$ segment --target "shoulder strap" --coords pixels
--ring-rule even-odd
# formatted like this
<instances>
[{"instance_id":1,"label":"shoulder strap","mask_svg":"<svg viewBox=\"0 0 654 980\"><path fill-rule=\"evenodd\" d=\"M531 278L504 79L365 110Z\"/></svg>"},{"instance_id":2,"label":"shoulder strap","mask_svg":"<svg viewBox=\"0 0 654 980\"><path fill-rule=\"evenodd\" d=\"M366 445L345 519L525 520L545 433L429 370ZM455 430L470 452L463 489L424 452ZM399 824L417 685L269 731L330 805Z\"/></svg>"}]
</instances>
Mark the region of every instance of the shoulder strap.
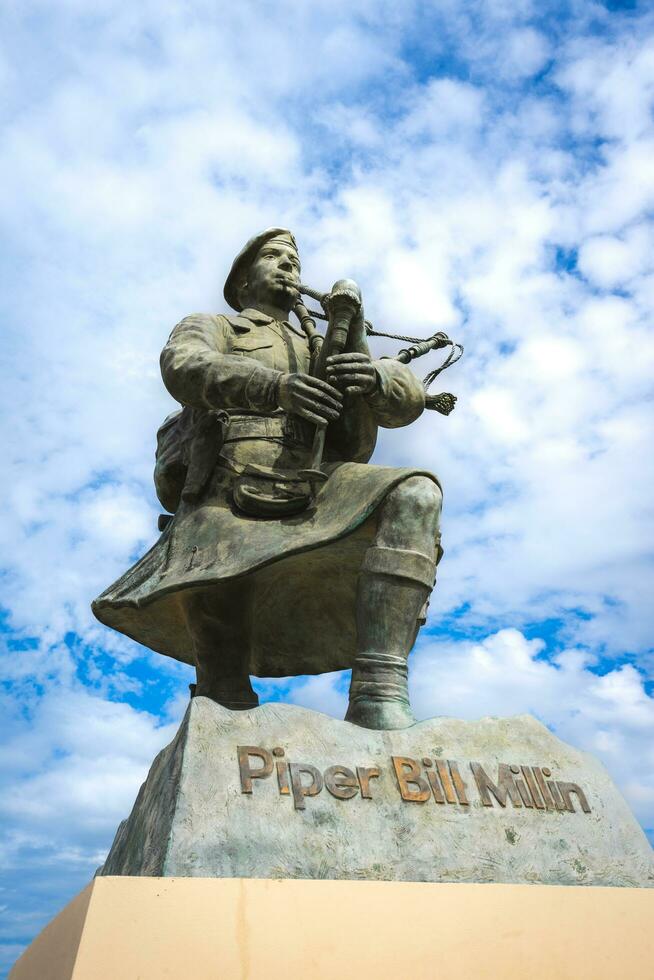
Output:
<instances>
[{"instance_id":1,"label":"shoulder strap","mask_svg":"<svg viewBox=\"0 0 654 980\"><path fill-rule=\"evenodd\" d=\"M219 317L227 321L232 328L243 330L252 330L252 322L246 318L237 315L225 314L218 314Z\"/></svg>"}]
</instances>

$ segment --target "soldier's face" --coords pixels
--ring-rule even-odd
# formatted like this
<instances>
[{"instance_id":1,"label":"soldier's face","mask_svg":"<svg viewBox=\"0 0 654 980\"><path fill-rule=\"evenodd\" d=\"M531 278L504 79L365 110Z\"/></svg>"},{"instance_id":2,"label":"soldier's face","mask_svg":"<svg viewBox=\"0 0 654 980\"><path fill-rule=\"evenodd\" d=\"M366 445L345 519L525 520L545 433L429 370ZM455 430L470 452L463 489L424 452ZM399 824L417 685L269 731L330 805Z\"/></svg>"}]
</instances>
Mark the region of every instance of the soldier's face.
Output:
<instances>
[{"instance_id":1,"label":"soldier's face","mask_svg":"<svg viewBox=\"0 0 654 980\"><path fill-rule=\"evenodd\" d=\"M263 302L275 305L289 312L300 294L293 286L300 283L300 264L298 254L291 244L275 241L263 245L251 266L248 275L247 292L251 303Z\"/></svg>"}]
</instances>

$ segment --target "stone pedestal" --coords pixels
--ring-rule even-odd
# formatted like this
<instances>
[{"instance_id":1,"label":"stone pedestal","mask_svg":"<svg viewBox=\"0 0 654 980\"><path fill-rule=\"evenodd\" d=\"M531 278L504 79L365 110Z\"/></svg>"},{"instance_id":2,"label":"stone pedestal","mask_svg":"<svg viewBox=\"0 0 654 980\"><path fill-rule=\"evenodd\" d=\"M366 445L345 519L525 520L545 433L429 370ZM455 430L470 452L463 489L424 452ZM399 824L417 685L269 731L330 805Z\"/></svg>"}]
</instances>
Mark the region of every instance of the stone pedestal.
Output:
<instances>
[{"instance_id":1,"label":"stone pedestal","mask_svg":"<svg viewBox=\"0 0 654 980\"><path fill-rule=\"evenodd\" d=\"M206 698L193 699L175 740L157 756L128 819L122 823L101 874L39 935L11 971L10 980L73 980L258 978L416 978L484 976L492 980L649 977L654 956L654 888L653 851L608 775L596 760L564 744L530 716L472 722L436 718L400 732L372 732L294 706L270 704L248 712L229 712Z\"/></svg>"},{"instance_id":2,"label":"stone pedestal","mask_svg":"<svg viewBox=\"0 0 654 980\"><path fill-rule=\"evenodd\" d=\"M286 980L290 977L309 977L313 980L343 980L354 977L364 980L431 980L435 977L482 977L486 980L579 980L612 980L616 977L649 978L654 957L654 889L507 885L470 885L381 882L106 877L96 879L35 940L11 971L10 980L236 980Z\"/></svg>"},{"instance_id":3,"label":"stone pedestal","mask_svg":"<svg viewBox=\"0 0 654 980\"><path fill-rule=\"evenodd\" d=\"M372 732L293 705L270 704L245 712L231 712L205 698L193 699L175 740L156 759L128 820L122 823L101 874L110 875L239 878L387 879L392 881L644 886L654 885L654 852L605 770L595 759L566 745L530 716L472 722L437 718L398 732Z\"/></svg>"}]
</instances>

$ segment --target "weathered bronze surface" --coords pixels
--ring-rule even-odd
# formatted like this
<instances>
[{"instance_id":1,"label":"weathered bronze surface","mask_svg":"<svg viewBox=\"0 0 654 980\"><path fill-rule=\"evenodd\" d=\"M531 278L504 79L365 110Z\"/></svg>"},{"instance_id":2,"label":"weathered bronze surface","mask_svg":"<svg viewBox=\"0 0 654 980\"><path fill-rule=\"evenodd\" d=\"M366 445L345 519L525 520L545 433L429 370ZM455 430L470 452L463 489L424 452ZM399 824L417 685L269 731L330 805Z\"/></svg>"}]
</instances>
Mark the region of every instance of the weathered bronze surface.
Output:
<instances>
[{"instance_id":1,"label":"weathered bronze surface","mask_svg":"<svg viewBox=\"0 0 654 980\"><path fill-rule=\"evenodd\" d=\"M190 314L175 327L160 357L164 384L183 408L166 419L158 434L155 484L166 513L160 520L161 536L152 549L92 604L99 620L161 653L196 666L196 692L234 710L258 705L249 676L283 676L353 668L347 721L375 729L403 728L413 723L407 688L407 659L424 618L440 555L439 520L442 493L436 477L423 470L369 465L379 427L404 427L419 417L426 405L425 389L405 361L450 342L443 334L402 352L398 359L371 359L359 290L351 280L340 280L322 300L328 325L324 343L300 297L300 263L295 239L286 229L272 228L252 238L234 261L223 292L237 315ZM293 794L307 795L296 773L289 777ZM442 412L454 405L451 396L438 404ZM294 306L301 326L288 322Z\"/></svg>"}]
</instances>

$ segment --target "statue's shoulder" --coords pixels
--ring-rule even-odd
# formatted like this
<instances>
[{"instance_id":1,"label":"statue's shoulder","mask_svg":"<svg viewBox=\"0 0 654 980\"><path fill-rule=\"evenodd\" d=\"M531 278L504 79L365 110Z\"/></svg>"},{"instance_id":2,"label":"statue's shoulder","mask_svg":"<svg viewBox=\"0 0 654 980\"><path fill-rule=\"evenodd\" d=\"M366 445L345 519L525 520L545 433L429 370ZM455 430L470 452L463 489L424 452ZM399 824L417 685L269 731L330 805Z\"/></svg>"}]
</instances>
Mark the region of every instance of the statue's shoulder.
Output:
<instances>
[{"instance_id":1,"label":"statue's shoulder","mask_svg":"<svg viewBox=\"0 0 654 980\"><path fill-rule=\"evenodd\" d=\"M227 324L228 318L225 314L219 314L198 312L194 312L183 317L176 325L174 330L191 330L195 329L208 330L224 329Z\"/></svg>"},{"instance_id":2,"label":"statue's shoulder","mask_svg":"<svg viewBox=\"0 0 654 980\"><path fill-rule=\"evenodd\" d=\"M178 322L173 331L173 335L191 333L216 334L228 334L250 329L251 325L247 319L235 313L191 313Z\"/></svg>"}]
</instances>

